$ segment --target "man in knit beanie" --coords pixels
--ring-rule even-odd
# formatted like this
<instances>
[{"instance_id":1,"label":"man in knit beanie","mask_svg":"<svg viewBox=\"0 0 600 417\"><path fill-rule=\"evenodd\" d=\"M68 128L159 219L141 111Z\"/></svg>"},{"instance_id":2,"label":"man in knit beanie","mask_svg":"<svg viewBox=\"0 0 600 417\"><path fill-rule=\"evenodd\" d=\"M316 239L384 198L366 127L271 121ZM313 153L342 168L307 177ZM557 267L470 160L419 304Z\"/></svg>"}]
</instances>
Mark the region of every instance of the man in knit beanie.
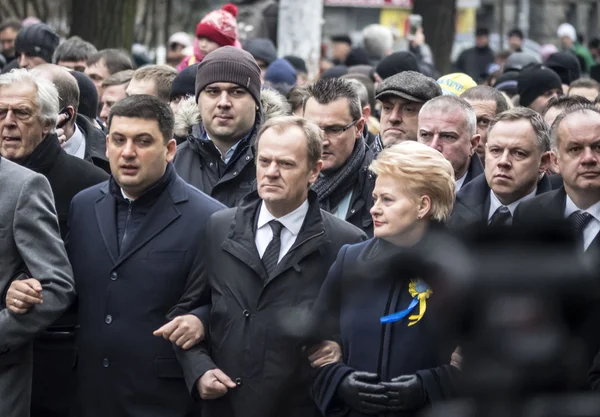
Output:
<instances>
[{"instance_id":1,"label":"man in knit beanie","mask_svg":"<svg viewBox=\"0 0 600 417\"><path fill-rule=\"evenodd\" d=\"M223 46L232 46L241 47L238 40L237 23L236 19L238 12L237 7L233 4L226 4L221 9L215 10L207 14L198 24L196 28L196 38L194 42L194 55L187 58L182 61L176 69L180 71L189 66L202 61L203 58L211 52Z\"/></svg>"},{"instance_id":2,"label":"man in knit beanie","mask_svg":"<svg viewBox=\"0 0 600 417\"><path fill-rule=\"evenodd\" d=\"M31 69L39 65L46 63L52 63L52 57L56 48L58 47L60 39L53 29L43 23L37 23L30 26L25 27L20 30L15 41L15 48L19 65L20 68Z\"/></svg>"},{"instance_id":3,"label":"man in knit beanie","mask_svg":"<svg viewBox=\"0 0 600 417\"><path fill-rule=\"evenodd\" d=\"M545 66L539 65L534 67L525 69L520 72L517 81L517 91L519 95L519 102L521 106L530 108L539 113L541 113L548 101L552 98L562 93L562 85L560 77L552 70Z\"/></svg>"},{"instance_id":4,"label":"man in knit beanie","mask_svg":"<svg viewBox=\"0 0 600 417\"><path fill-rule=\"evenodd\" d=\"M253 147L257 130L262 118L262 110L260 104L260 92L261 88L260 69L251 54L243 50L230 46L225 46L208 54L198 66L195 94L202 121L193 127L192 134L187 141L179 146L174 162L178 174L187 182L230 207L235 207L245 195L253 189L256 176L255 172Z\"/></svg>"}]
</instances>

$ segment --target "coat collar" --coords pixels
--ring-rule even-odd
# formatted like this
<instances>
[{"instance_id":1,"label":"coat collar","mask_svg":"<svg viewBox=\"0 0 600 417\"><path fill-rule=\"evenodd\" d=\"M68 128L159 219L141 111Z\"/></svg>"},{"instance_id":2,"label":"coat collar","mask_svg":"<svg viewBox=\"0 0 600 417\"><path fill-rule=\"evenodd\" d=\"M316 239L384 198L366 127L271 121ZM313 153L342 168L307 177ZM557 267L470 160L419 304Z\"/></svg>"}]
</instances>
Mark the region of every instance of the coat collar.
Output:
<instances>
[{"instance_id":1,"label":"coat collar","mask_svg":"<svg viewBox=\"0 0 600 417\"><path fill-rule=\"evenodd\" d=\"M44 138L27 159L23 162L23 166L43 175L47 175L52 169L61 153L65 152L59 144L57 136L54 134L49 134Z\"/></svg>"},{"instance_id":2,"label":"coat collar","mask_svg":"<svg viewBox=\"0 0 600 417\"><path fill-rule=\"evenodd\" d=\"M173 175L166 187L157 198L156 202L144 219L127 250L119 256L118 247L116 208L117 200L110 190L109 181L104 182L100 189L101 194L95 203L96 220L97 220L103 241L110 255L115 268L121 264L167 227L181 215L176 205L187 201L189 197L186 183L176 175Z\"/></svg>"},{"instance_id":3,"label":"coat collar","mask_svg":"<svg viewBox=\"0 0 600 417\"><path fill-rule=\"evenodd\" d=\"M484 173L484 168L482 163L478 155L474 154L471 158L467 172L465 180L463 184L463 187L467 185L468 183Z\"/></svg>"},{"instance_id":4,"label":"coat collar","mask_svg":"<svg viewBox=\"0 0 600 417\"><path fill-rule=\"evenodd\" d=\"M226 238L222 245L222 249L230 253L251 268L261 279L266 285L289 268L293 268L300 272L299 262L308 255L317 250L321 251L322 246L326 243L328 239L323 222L322 214L319 206L317 194L313 191L309 190L308 200L309 206L306 217L294 244L280 262L272 277L268 277L256 248L255 239L257 213L262 201L259 197L257 191L248 194L241 202L236 211L233 222ZM307 242L315 242L308 246Z\"/></svg>"}]
</instances>

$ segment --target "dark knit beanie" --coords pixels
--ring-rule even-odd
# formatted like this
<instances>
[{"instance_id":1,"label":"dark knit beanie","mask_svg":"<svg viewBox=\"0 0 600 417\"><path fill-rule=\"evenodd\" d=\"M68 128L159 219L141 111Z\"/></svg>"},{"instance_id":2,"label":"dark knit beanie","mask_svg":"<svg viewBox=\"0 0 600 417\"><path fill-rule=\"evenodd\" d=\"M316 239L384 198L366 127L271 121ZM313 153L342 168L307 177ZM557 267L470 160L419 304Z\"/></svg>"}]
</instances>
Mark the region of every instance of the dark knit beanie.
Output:
<instances>
[{"instance_id":1,"label":"dark knit beanie","mask_svg":"<svg viewBox=\"0 0 600 417\"><path fill-rule=\"evenodd\" d=\"M542 65L539 65L534 67L525 69L519 72L519 75L517 81L517 91L520 97L520 105L526 107L528 106L539 97L548 91L555 89L562 89L562 83L560 78L554 71L547 67Z\"/></svg>"},{"instance_id":2,"label":"dark knit beanie","mask_svg":"<svg viewBox=\"0 0 600 417\"><path fill-rule=\"evenodd\" d=\"M370 61L368 53L364 48L360 47L356 47L351 50L347 56L345 61L345 65L349 67L353 66L362 65L369 65Z\"/></svg>"},{"instance_id":3,"label":"dark knit beanie","mask_svg":"<svg viewBox=\"0 0 600 417\"><path fill-rule=\"evenodd\" d=\"M97 90L92 80L86 74L76 71L71 71L70 73L77 81L80 92L80 98L79 102L78 113L88 117L93 120L97 117L98 103L98 95Z\"/></svg>"},{"instance_id":4,"label":"dark knit beanie","mask_svg":"<svg viewBox=\"0 0 600 417\"><path fill-rule=\"evenodd\" d=\"M194 96L195 92L195 88L198 63L197 63L183 69L175 78L172 83L171 91L170 96L170 100L182 96Z\"/></svg>"},{"instance_id":5,"label":"dark knit beanie","mask_svg":"<svg viewBox=\"0 0 600 417\"><path fill-rule=\"evenodd\" d=\"M24 27L19 31L15 40L15 49L17 54L24 53L44 59L48 63L52 63L52 58L55 50L59 44L60 40L58 35L47 25L43 23L38 23L30 26Z\"/></svg>"},{"instance_id":6,"label":"dark knit beanie","mask_svg":"<svg viewBox=\"0 0 600 417\"><path fill-rule=\"evenodd\" d=\"M272 62L266 70L264 78L265 82L269 82L273 84L286 84L292 86L296 85L297 79L297 73L293 66L285 59L281 58Z\"/></svg>"},{"instance_id":7,"label":"dark knit beanie","mask_svg":"<svg viewBox=\"0 0 600 417\"><path fill-rule=\"evenodd\" d=\"M517 90L519 71L512 70L505 72L496 79L493 87L498 90L504 92L512 97L517 94Z\"/></svg>"},{"instance_id":8,"label":"dark knit beanie","mask_svg":"<svg viewBox=\"0 0 600 417\"><path fill-rule=\"evenodd\" d=\"M348 67L344 65L337 65L335 66L330 68L322 72L321 76L320 74L320 79L334 78L338 78L348 73Z\"/></svg>"},{"instance_id":9,"label":"dark knit beanie","mask_svg":"<svg viewBox=\"0 0 600 417\"><path fill-rule=\"evenodd\" d=\"M544 65L551 69L559 75L563 84L569 85L581 76L581 67L576 55L570 52L558 52L550 55L544 63Z\"/></svg>"},{"instance_id":10,"label":"dark knit beanie","mask_svg":"<svg viewBox=\"0 0 600 417\"><path fill-rule=\"evenodd\" d=\"M411 71L420 72L420 68L416 57L413 53L406 51L394 53L384 58L376 67L376 73L384 80L392 76L405 71Z\"/></svg>"},{"instance_id":11,"label":"dark knit beanie","mask_svg":"<svg viewBox=\"0 0 600 417\"><path fill-rule=\"evenodd\" d=\"M301 58L297 56L289 55L284 57L295 69L298 73L308 73L306 62Z\"/></svg>"},{"instance_id":12,"label":"dark knit beanie","mask_svg":"<svg viewBox=\"0 0 600 417\"><path fill-rule=\"evenodd\" d=\"M250 53L255 59L257 61L259 60L265 62L267 66L277 59L277 51L274 44L270 39L262 38L256 38L248 41L243 45L243 49Z\"/></svg>"},{"instance_id":13,"label":"dark knit beanie","mask_svg":"<svg viewBox=\"0 0 600 417\"><path fill-rule=\"evenodd\" d=\"M257 104L260 105L261 71L253 56L249 52L230 46L224 46L208 54L198 66L196 78L195 96L197 102L201 91L207 86L213 83L222 82L227 82L236 84L247 89L252 96Z\"/></svg>"}]
</instances>

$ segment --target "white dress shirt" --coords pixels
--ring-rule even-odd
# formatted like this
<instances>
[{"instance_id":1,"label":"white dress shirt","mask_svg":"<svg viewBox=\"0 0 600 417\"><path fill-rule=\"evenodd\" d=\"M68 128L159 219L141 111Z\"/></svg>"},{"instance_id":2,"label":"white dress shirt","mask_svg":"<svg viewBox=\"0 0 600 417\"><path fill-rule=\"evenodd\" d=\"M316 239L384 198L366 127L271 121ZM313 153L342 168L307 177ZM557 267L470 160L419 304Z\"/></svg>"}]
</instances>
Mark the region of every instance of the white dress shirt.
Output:
<instances>
[{"instance_id":1,"label":"white dress shirt","mask_svg":"<svg viewBox=\"0 0 600 417\"><path fill-rule=\"evenodd\" d=\"M280 237L281 243L278 264L291 248L296 240L308 211L309 205L308 200L305 200L296 210L278 219L269 212L264 201L261 204L257 225L257 229L255 237L255 242L259 255L262 259L267 247L273 238L273 231L268 223L272 220L278 220L283 226Z\"/></svg>"},{"instance_id":2,"label":"white dress shirt","mask_svg":"<svg viewBox=\"0 0 600 417\"><path fill-rule=\"evenodd\" d=\"M455 185L455 192L458 193L462 187L465 181L467 174L466 172L461 178L456 180Z\"/></svg>"},{"instance_id":3,"label":"white dress shirt","mask_svg":"<svg viewBox=\"0 0 600 417\"><path fill-rule=\"evenodd\" d=\"M577 211L581 211L589 213L593 218L588 224L585 228L583 232L584 244L584 250L587 250L590 245L594 239L600 231L600 202L596 203L587 209L583 210L576 206L572 200L567 194L566 198L565 213L565 218L567 218L572 214Z\"/></svg>"},{"instance_id":4,"label":"white dress shirt","mask_svg":"<svg viewBox=\"0 0 600 417\"><path fill-rule=\"evenodd\" d=\"M63 148L68 154L76 157L84 160L85 155L85 151L86 143L85 137L79 129L75 123L74 128L74 134L69 140L64 143Z\"/></svg>"},{"instance_id":5,"label":"white dress shirt","mask_svg":"<svg viewBox=\"0 0 600 417\"><path fill-rule=\"evenodd\" d=\"M504 206L497 197L494 192L490 188L490 207L488 215L488 223L498 208ZM509 210L512 216L514 216L514 213L518 205L522 202L526 201L535 197L537 190L537 186L532 192L520 199L506 206Z\"/></svg>"}]
</instances>

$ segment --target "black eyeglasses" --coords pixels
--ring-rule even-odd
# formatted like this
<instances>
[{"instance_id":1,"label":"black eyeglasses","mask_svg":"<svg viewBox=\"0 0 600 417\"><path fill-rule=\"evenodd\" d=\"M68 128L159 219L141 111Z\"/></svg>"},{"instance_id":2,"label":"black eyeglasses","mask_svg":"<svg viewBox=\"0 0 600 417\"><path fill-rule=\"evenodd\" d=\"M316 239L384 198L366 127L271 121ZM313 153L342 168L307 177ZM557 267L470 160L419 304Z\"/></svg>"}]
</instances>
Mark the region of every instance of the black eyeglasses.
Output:
<instances>
[{"instance_id":1,"label":"black eyeglasses","mask_svg":"<svg viewBox=\"0 0 600 417\"><path fill-rule=\"evenodd\" d=\"M321 127L321 129L326 136L338 136L349 129L354 126L358 123L359 119L353 121L349 124L345 126L333 126Z\"/></svg>"}]
</instances>

